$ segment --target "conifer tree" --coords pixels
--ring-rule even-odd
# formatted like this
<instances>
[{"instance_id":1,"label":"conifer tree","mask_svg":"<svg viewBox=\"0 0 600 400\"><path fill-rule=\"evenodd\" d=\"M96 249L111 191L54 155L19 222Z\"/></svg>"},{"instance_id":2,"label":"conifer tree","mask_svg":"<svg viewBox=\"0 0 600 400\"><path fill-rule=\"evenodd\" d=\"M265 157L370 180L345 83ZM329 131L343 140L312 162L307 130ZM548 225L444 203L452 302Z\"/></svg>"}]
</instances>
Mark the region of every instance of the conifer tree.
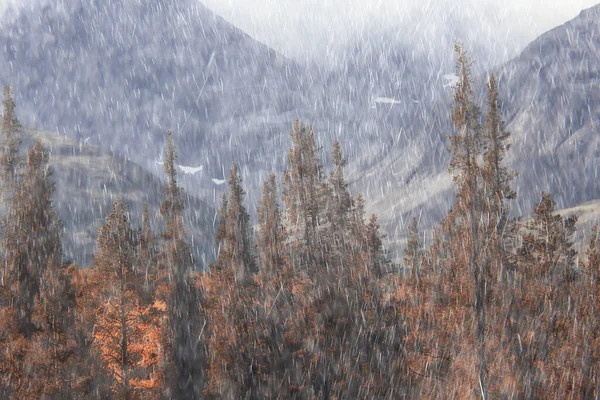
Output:
<instances>
[{"instance_id":1,"label":"conifer tree","mask_svg":"<svg viewBox=\"0 0 600 400\"><path fill-rule=\"evenodd\" d=\"M58 268L62 263L62 252L60 234L61 229L53 202L55 186L52 180L53 170L48 166L49 156L47 150L38 139L28 154L23 180L23 188L20 192L19 204L20 223L27 232L28 242L27 258L32 270L37 269L39 276L43 276L47 268Z\"/></svg>"},{"instance_id":2,"label":"conifer tree","mask_svg":"<svg viewBox=\"0 0 600 400\"><path fill-rule=\"evenodd\" d=\"M346 263L350 254L349 249L350 242L348 233L352 200L344 174L344 168L346 161L343 156L340 143L336 140L333 145L332 157L333 169L330 173L328 181L322 185L321 195L325 197L324 202L324 223L322 246L324 247L325 259L326 264L332 266Z\"/></svg>"},{"instance_id":3,"label":"conifer tree","mask_svg":"<svg viewBox=\"0 0 600 400\"><path fill-rule=\"evenodd\" d=\"M22 343L19 359L13 361L11 374L22 375L20 379L32 381L28 386L13 386L12 390L22 396L55 396L69 392L68 376L69 364L74 354L74 345L70 330L73 320L74 295L70 280L62 265L62 250L60 234L60 225L52 201L54 193L54 184L51 179L53 170L48 166L48 152L38 140L28 154L24 171L19 173L19 179L13 182L12 195L3 230L8 274L3 276L3 284L10 306L16 306L12 317L15 330L9 330L13 341Z\"/></svg>"},{"instance_id":4,"label":"conifer tree","mask_svg":"<svg viewBox=\"0 0 600 400\"><path fill-rule=\"evenodd\" d=\"M413 217L409 223L408 230L409 235L406 247L404 251L404 266L411 269L411 273L414 277L418 278L421 266L423 249L423 242L419 234L417 217Z\"/></svg>"},{"instance_id":5,"label":"conifer tree","mask_svg":"<svg viewBox=\"0 0 600 400\"><path fill-rule=\"evenodd\" d=\"M352 244L352 252L354 253L362 251L366 248L366 239L365 234L366 230L365 217L365 203L362 195L358 194L354 200L350 212L350 233Z\"/></svg>"},{"instance_id":6,"label":"conifer tree","mask_svg":"<svg viewBox=\"0 0 600 400\"><path fill-rule=\"evenodd\" d=\"M522 272L529 279L541 279L553 290L561 289L562 284L567 282L572 278L576 255L572 238L576 228L577 216L571 216L563 219L556 211L556 203L549 193L542 193L541 199L536 205L531 217L524 226L523 241L519 251L519 258Z\"/></svg>"},{"instance_id":7,"label":"conifer tree","mask_svg":"<svg viewBox=\"0 0 600 400\"><path fill-rule=\"evenodd\" d=\"M3 88L4 101L3 99L3 117L2 128L3 142L2 151L0 155L0 164L2 167L2 185L5 203L9 199L17 184L19 178L22 160L20 153L21 137L20 133L21 125L15 114L15 104L10 86L6 85Z\"/></svg>"},{"instance_id":8,"label":"conifer tree","mask_svg":"<svg viewBox=\"0 0 600 400\"><path fill-rule=\"evenodd\" d=\"M189 245L186 239L186 233L183 223L183 213L184 204L180 188L177 181L176 168L175 162L177 157L171 133L168 131L164 165L168 181L164 200L161 205L161 213L165 220L166 229L163 235L164 242L163 259L173 278L174 283L169 301L169 311L172 340L171 344L173 372L172 394L174 398L199 398L204 388L204 352L202 339L200 335L204 322L200 309L202 302L202 293L191 283L190 274L193 268L193 262Z\"/></svg>"},{"instance_id":9,"label":"conifer tree","mask_svg":"<svg viewBox=\"0 0 600 400\"><path fill-rule=\"evenodd\" d=\"M60 393L64 395L69 392L69 380L68 371L75 354L74 343L71 331L74 320L73 310L75 303L74 289L71 283L70 276L63 262L61 239L61 227L53 203L54 192L53 171L48 165L49 157L47 150L38 139L28 154L23 179L22 202L24 208L20 220L27 234L26 249L29 270L34 271L39 278L39 298L34 313L34 321L38 329L33 341L35 346L43 352L46 363L41 363L35 379L43 388L43 392L56 396ZM32 356L41 358L41 353Z\"/></svg>"},{"instance_id":10,"label":"conifer tree","mask_svg":"<svg viewBox=\"0 0 600 400\"><path fill-rule=\"evenodd\" d=\"M512 351L518 358L517 368L519 390L530 398L544 397L547 377L555 377L563 374L548 361L558 357L566 342L570 331L571 289L574 272L576 254L571 237L575 231L576 217L572 216L564 218L556 213L556 203L548 193L542 193L540 201L536 204L531 217L525 224L522 231L522 243L517 252L517 284L520 289L515 296L515 308L512 315L514 337ZM532 330L537 333L524 343L519 339Z\"/></svg>"},{"instance_id":11,"label":"conifer tree","mask_svg":"<svg viewBox=\"0 0 600 400\"><path fill-rule=\"evenodd\" d=\"M498 100L498 91L496 77L492 74L487 85L488 91L486 122L484 132L486 147L484 153L484 161L482 169L484 182L484 191L486 214L487 213L485 239L489 254L489 260L491 270L496 271L500 281L504 280L506 267L511 264L510 249L515 239L517 231L517 224L515 220L510 218L510 200L516 199L516 193L511 186L513 179L516 175L514 171L510 170L504 165L506 153L510 148L509 142L511 134L505 130Z\"/></svg>"},{"instance_id":12,"label":"conifer tree","mask_svg":"<svg viewBox=\"0 0 600 400\"><path fill-rule=\"evenodd\" d=\"M242 180L239 175L237 165L233 164L231 171L229 182L230 188L229 198L227 202L227 216L225 220L225 228L226 236L222 244L225 248L225 254L229 256L229 259L220 259L219 262L224 262L227 266L227 268L231 268L237 281L242 281L256 271L256 266L254 258L253 251L250 222L250 217L243 204L245 192L241 185Z\"/></svg>"},{"instance_id":13,"label":"conifer tree","mask_svg":"<svg viewBox=\"0 0 600 400\"><path fill-rule=\"evenodd\" d=\"M208 347L211 358L208 391L216 396L229 398L248 397L254 398L257 394L257 378L255 372L257 357L253 356L256 345L248 346L255 331L257 317L250 317L253 308L252 301L257 295L253 275L257 272L253 251L249 214L243 204L245 193L242 187L237 165L233 163L229 181L229 194L223 196L220 212L220 225L217 231L216 240L219 250L218 258L211 268L209 313L209 324L211 332Z\"/></svg>"},{"instance_id":14,"label":"conifer tree","mask_svg":"<svg viewBox=\"0 0 600 400\"><path fill-rule=\"evenodd\" d=\"M488 109L484 131L486 144L484 155L484 164L483 168L486 181L489 187L490 195L491 208L499 221L499 225L495 227L500 230L506 222L509 207L505 200L512 200L516 198L516 194L510 185L515 175L515 171L510 171L504 164L505 157L507 152L511 146L509 142L511 134L505 130L500 108L498 101L498 88L495 76L492 74L487 85L488 93L487 105Z\"/></svg>"},{"instance_id":15,"label":"conifer tree","mask_svg":"<svg viewBox=\"0 0 600 400\"><path fill-rule=\"evenodd\" d=\"M376 214L372 214L366 227L366 236L368 260L368 264L369 268L377 277L381 277L384 273L384 269L389 262L388 262L383 245L383 239L387 236L381 232Z\"/></svg>"},{"instance_id":16,"label":"conifer tree","mask_svg":"<svg viewBox=\"0 0 600 400\"><path fill-rule=\"evenodd\" d=\"M21 203L23 191L20 186L23 166L23 159L20 153L21 138L20 133L20 124L14 113L15 107L10 86L3 86L3 117L2 129L3 141L0 151L0 157L2 200L6 207L6 212L2 220L2 228L3 286L8 289L11 305L16 311L19 316L19 329L21 333L27 336L32 333L31 317L33 310L33 304L38 286L37 279L26 266L25 255L20 245L26 241L26 232L20 227L19 218L19 212L23 214L23 207Z\"/></svg>"},{"instance_id":17,"label":"conifer tree","mask_svg":"<svg viewBox=\"0 0 600 400\"><path fill-rule=\"evenodd\" d=\"M274 271L281 267L283 262L283 249L286 238L286 234L282 223L280 210L277 198L277 186L275 174L271 173L269 179L264 182L263 191L263 195L257 209L258 213L259 232L257 241L261 272L266 275L272 275Z\"/></svg>"},{"instance_id":18,"label":"conifer tree","mask_svg":"<svg viewBox=\"0 0 600 400\"><path fill-rule=\"evenodd\" d=\"M467 264L472 276L474 283L475 314L477 319L476 336L479 343L479 385L485 397L486 389L485 334L485 303L488 271L485 264L480 258L484 240L482 226L484 207L484 194L482 188L482 174L479 160L483 152L482 130L479 123L480 111L478 106L474 102L474 95L471 82L471 62L462 46L457 43L455 50L457 57L457 71L459 79L456 85L452 110L452 121L456 134L450 137L450 145L449 150L452 154L449 170L457 187L457 205L456 210L459 217L458 221L466 237L462 238L465 242L466 248L464 252L467 257Z\"/></svg>"},{"instance_id":19,"label":"conifer tree","mask_svg":"<svg viewBox=\"0 0 600 400\"><path fill-rule=\"evenodd\" d=\"M113 205L112 211L107 218L106 223L98 231L98 244L99 252L94 258L94 266L98 271L104 283L99 306L99 312L95 339L96 345L109 370L112 371L119 386L118 396L127 399L133 398L133 390L131 385L132 373L136 368L138 360L132 350L133 344L141 333L138 329L142 319L142 310L138 290L143 278L134 272L136 242L127 213L127 207L119 198Z\"/></svg>"},{"instance_id":20,"label":"conifer tree","mask_svg":"<svg viewBox=\"0 0 600 400\"><path fill-rule=\"evenodd\" d=\"M348 184L344 176L344 168L346 165L346 160L343 156L341 146L339 141L335 140L333 144L332 158L333 168L334 168L329 177L329 183L332 189L332 194L335 206L333 223L341 225L340 229L345 229L345 224L348 216L347 216L352 204L352 199L348 190Z\"/></svg>"},{"instance_id":21,"label":"conifer tree","mask_svg":"<svg viewBox=\"0 0 600 400\"><path fill-rule=\"evenodd\" d=\"M288 154L288 168L284 171L283 184L283 198L286 208L286 219L289 226L289 232L295 241L301 243L300 264L318 261L321 252L319 248L320 237L318 228L323 218L323 181L322 164L318 156L320 148L316 143L312 129L296 121L290 134L292 141L292 146Z\"/></svg>"}]
</instances>

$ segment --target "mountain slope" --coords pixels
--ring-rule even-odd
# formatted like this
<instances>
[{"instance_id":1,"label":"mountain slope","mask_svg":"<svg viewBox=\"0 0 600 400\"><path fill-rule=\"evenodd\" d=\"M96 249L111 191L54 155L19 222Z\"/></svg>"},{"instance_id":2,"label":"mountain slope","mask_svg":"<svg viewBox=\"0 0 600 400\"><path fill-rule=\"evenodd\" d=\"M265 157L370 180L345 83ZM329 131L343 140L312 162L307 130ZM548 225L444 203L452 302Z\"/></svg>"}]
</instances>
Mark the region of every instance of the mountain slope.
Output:
<instances>
[{"instance_id":1,"label":"mountain slope","mask_svg":"<svg viewBox=\"0 0 600 400\"><path fill-rule=\"evenodd\" d=\"M597 170L600 159L600 138L598 134L600 118L600 36L600 5L583 11L574 19L546 33L533 42L515 59L500 69L499 78L509 130L513 132L513 148L512 159L520 175L519 181L523 200L528 201L528 195L542 190L551 192L561 206L568 207L600 197L600 183Z\"/></svg>"}]
</instances>

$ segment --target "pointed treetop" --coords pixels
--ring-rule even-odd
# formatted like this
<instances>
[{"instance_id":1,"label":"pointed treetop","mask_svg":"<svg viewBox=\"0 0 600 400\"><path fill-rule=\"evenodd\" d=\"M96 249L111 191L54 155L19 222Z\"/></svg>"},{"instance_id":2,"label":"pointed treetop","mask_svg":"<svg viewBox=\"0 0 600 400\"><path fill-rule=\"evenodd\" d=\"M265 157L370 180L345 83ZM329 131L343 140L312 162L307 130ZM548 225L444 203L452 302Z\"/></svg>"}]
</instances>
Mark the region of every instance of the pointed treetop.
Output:
<instances>
[{"instance_id":1,"label":"pointed treetop","mask_svg":"<svg viewBox=\"0 0 600 400\"><path fill-rule=\"evenodd\" d=\"M13 98L13 93L12 89L8 84L3 87L4 100L3 101L3 124L2 126L3 132L7 139L10 137L14 130L20 128L20 124L14 114L15 107L15 102Z\"/></svg>"},{"instance_id":2,"label":"pointed treetop","mask_svg":"<svg viewBox=\"0 0 600 400\"><path fill-rule=\"evenodd\" d=\"M504 162L507 151L510 149L510 138L511 134L505 130L504 123L498 102L498 92L496 78L492 73L487 84L488 90L488 98L487 102L488 110L485 123L485 132L486 148L484 154L484 170L489 184L495 197L500 201L504 199L516 199L516 192L511 188L511 183L516 173L504 166ZM508 212L508 205L502 205L506 210Z\"/></svg>"},{"instance_id":3,"label":"pointed treetop","mask_svg":"<svg viewBox=\"0 0 600 400\"><path fill-rule=\"evenodd\" d=\"M336 139L333 143L333 149L332 153L333 159L333 165L337 167L343 167L345 166L347 162L345 158L343 156L341 147L340 142Z\"/></svg>"},{"instance_id":4,"label":"pointed treetop","mask_svg":"<svg viewBox=\"0 0 600 400\"><path fill-rule=\"evenodd\" d=\"M177 155L173 141L171 132L167 130L167 145L165 149L164 162L164 166L168 181L167 187L165 190L166 197L161 206L161 214L166 217L171 221L167 224L173 224L180 217L184 207L183 201L181 198L181 190L178 185L177 178L176 167L175 163L177 158Z\"/></svg>"},{"instance_id":5,"label":"pointed treetop","mask_svg":"<svg viewBox=\"0 0 600 400\"><path fill-rule=\"evenodd\" d=\"M34 145L28 153L27 160L27 164L38 168L43 165L46 165L49 161L49 154L47 148L44 146L39 138L37 138Z\"/></svg>"},{"instance_id":6,"label":"pointed treetop","mask_svg":"<svg viewBox=\"0 0 600 400\"><path fill-rule=\"evenodd\" d=\"M455 88L454 99L455 104L452 108L452 119L455 129L460 132L464 129L471 129L476 125L479 114L479 107L476 106L473 101L474 94L471 82L471 68L473 63L469 58L461 43L455 43L455 52L457 57L456 66L458 77L458 81Z\"/></svg>"},{"instance_id":7,"label":"pointed treetop","mask_svg":"<svg viewBox=\"0 0 600 400\"><path fill-rule=\"evenodd\" d=\"M456 89L457 93L463 93L466 95L472 95L473 93L471 86L471 70L473 62L468 56L466 51L461 43L457 42L455 45L455 51L457 59L456 62L456 66L458 74L459 81L457 82Z\"/></svg>"},{"instance_id":8,"label":"pointed treetop","mask_svg":"<svg viewBox=\"0 0 600 400\"><path fill-rule=\"evenodd\" d=\"M165 160L164 164L166 173L168 178L169 178L170 182L176 183L176 179L177 175L175 166L175 162L177 155L174 145L171 131L167 131L167 145L165 151Z\"/></svg>"},{"instance_id":9,"label":"pointed treetop","mask_svg":"<svg viewBox=\"0 0 600 400\"><path fill-rule=\"evenodd\" d=\"M102 270L113 272L117 271L117 275L122 276L124 269L133 271L133 264L132 262L134 238L127 211L127 206L119 196L112 206L112 211L106 219L106 223L99 228L97 243L99 252L94 259L94 264Z\"/></svg>"},{"instance_id":10,"label":"pointed treetop","mask_svg":"<svg viewBox=\"0 0 600 400\"><path fill-rule=\"evenodd\" d=\"M238 183L240 179L238 175L238 167L236 163L233 163L230 172L230 176L229 181L228 183L233 186L234 185Z\"/></svg>"}]
</instances>

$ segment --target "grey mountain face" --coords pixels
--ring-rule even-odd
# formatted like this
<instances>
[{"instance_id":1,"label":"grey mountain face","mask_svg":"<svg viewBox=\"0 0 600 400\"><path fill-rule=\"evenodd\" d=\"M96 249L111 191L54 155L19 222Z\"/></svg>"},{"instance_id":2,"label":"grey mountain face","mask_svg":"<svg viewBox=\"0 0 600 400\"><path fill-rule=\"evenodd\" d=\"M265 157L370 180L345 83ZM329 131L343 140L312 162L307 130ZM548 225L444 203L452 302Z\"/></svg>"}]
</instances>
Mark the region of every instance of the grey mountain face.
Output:
<instances>
[{"instance_id":1,"label":"grey mountain face","mask_svg":"<svg viewBox=\"0 0 600 400\"><path fill-rule=\"evenodd\" d=\"M518 57L502 67L498 73L509 131L513 132L513 144L512 161L521 175L517 182L524 211L529 213L532 195L538 197L540 191L549 191L562 207L572 207L580 203L600 198L600 183L598 179L600 155L600 137L599 133L600 113L600 5L582 11L578 17L546 33L530 44Z\"/></svg>"},{"instance_id":2,"label":"grey mountain face","mask_svg":"<svg viewBox=\"0 0 600 400\"><path fill-rule=\"evenodd\" d=\"M600 138L597 134L600 114L599 70L600 40L597 35L600 27L600 5L583 11L578 17L542 35L524 49L518 57L487 72L475 68L474 85L479 90L478 99L484 116L486 111L484 103L486 98L485 87L490 71L498 77L501 102L507 130L512 133L512 147L507 156L507 162L519 175L514 182L518 196L513 212L518 215L528 216L543 191L550 192L560 207L574 210L589 209L600 196L600 185L598 181L598 169L600 153ZM437 159L432 173L397 187L389 199L378 199L374 206L389 221L396 238L402 238L403 230L398 231L400 221L393 216L404 216L409 209L423 210L425 228L436 222L449 205L455 193L446 170L447 160L443 155ZM438 126L450 133L450 118L451 96L440 96L429 104L427 111L441 119ZM590 227L589 216L581 226L584 230ZM475 66L479 61L475 55Z\"/></svg>"}]
</instances>

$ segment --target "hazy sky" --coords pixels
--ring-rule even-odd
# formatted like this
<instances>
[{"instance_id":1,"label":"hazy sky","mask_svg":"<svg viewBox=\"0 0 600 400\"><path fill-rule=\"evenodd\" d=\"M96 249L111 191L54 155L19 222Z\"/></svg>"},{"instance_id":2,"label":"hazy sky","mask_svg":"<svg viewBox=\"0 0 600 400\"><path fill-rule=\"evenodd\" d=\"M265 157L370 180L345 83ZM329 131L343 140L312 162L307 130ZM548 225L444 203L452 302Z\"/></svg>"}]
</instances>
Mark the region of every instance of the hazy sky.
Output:
<instances>
[{"instance_id":1,"label":"hazy sky","mask_svg":"<svg viewBox=\"0 0 600 400\"><path fill-rule=\"evenodd\" d=\"M600 0L200 0L212 10L262 42L291 57L308 58L326 57L350 44L369 41L367 36L376 37L384 32L389 37L390 33L400 41L411 43L418 41L422 49L437 44L445 48L456 40L465 43L468 51L471 44L488 49L495 62L502 61L517 54L524 46L542 33L576 16L581 10L592 6ZM0 0L0 12L9 3L21 6L31 3L36 0Z\"/></svg>"},{"instance_id":2,"label":"hazy sky","mask_svg":"<svg viewBox=\"0 0 600 400\"><path fill-rule=\"evenodd\" d=\"M256 38L290 56L322 54L322 50L331 50L345 43L354 35L379 29L397 30L401 35L410 34L413 30L429 33L430 41L439 35L472 35L472 39L488 46L497 46L500 53L506 53L505 57L512 56L540 34L576 16L581 10L592 6L600 0L204 0L204 4ZM457 25L462 29L461 33L452 32ZM453 26L447 21L455 21ZM463 42L469 41L466 37Z\"/></svg>"}]
</instances>

